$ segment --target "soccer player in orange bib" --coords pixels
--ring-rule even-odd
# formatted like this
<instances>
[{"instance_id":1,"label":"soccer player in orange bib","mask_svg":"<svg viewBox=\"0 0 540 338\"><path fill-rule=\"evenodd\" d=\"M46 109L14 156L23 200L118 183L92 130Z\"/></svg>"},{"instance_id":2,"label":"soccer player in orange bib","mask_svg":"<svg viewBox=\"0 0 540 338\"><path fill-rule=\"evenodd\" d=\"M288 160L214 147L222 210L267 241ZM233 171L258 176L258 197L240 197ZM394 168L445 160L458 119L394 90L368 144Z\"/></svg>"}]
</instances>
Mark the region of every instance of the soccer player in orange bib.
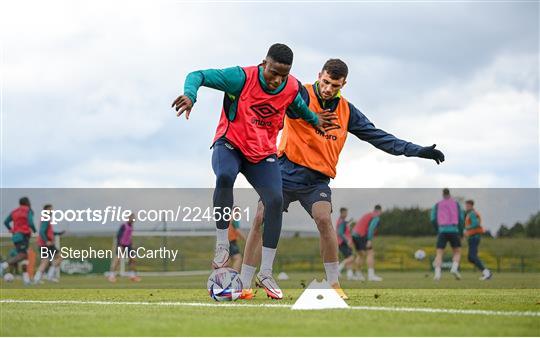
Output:
<instances>
[{"instance_id":1,"label":"soccer player in orange bib","mask_svg":"<svg viewBox=\"0 0 540 338\"><path fill-rule=\"evenodd\" d=\"M328 126L323 133L313 128L303 120L286 116L283 132L278 149L279 161L283 183L283 210L286 211L291 202L298 201L314 220L320 233L320 248L328 281L343 299L349 299L341 288L338 279L339 271L337 235L332 225L331 216L332 209L331 200L330 179L336 177L336 168L340 154L349 133L392 155L401 155L425 158L435 160L437 164L444 161L444 154L435 148L435 145L424 147L402 140L378 128L361 112L341 95L341 90L346 83L348 68L344 62L338 59L330 59L324 65L315 83L304 85L301 89L302 96L311 110L328 110L334 113L336 125ZM251 283L258 263L256 257L261 245L261 226L263 222L264 207L260 202L246 245L241 273L244 290L243 298L252 298Z\"/></svg>"}]
</instances>

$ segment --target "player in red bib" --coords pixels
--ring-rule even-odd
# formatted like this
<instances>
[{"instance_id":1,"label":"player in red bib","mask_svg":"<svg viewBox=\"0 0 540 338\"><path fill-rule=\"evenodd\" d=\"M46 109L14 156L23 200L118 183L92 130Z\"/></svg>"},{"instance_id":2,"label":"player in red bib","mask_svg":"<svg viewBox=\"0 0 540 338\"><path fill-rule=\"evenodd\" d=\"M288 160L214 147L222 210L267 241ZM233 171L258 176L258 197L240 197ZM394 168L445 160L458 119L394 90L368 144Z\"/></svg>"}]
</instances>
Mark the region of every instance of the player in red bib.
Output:
<instances>
[{"instance_id":1,"label":"player in red bib","mask_svg":"<svg viewBox=\"0 0 540 338\"><path fill-rule=\"evenodd\" d=\"M43 274L48 267L49 269L47 275L47 280L58 283L57 272L59 273L60 266L62 259L59 250L54 243L54 238L55 234L51 220L43 220L42 218L40 225L37 241L39 248L39 252L41 260L37 271L34 277L34 284L44 283L41 280ZM51 213L53 209L52 204L47 204L42 208L46 212Z\"/></svg>"},{"instance_id":2,"label":"player in red bib","mask_svg":"<svg viewBox=\"0 0 540 338\"><path fill-rule=\"evenodd\" d=\"M2 275L4 270L11 265L15 265L22 261L27 261L28 255L27 251L29 246L29 241L31 234L36 232L33 220L33 213L29 199L26 196L19 199L19 207L12 211L5 220L4 224L8 230L12 233L12 240L17 251L17 255L0 264L0 275ZM26 286L31 283L29 275L27 271L27 264L23 264L23 281ZM13 223L12 227L9 225Z\"/></svg>"},{"instance_id":3,"label":"player in red bib","mask_svg":"<svg viewBox=\"0 0 540 338\"><path fill-rule=\"evenodd\" d=\"M216 248L212 265L215 269L226 266L229 259L228 229L233 202L233 187L238 173L242 173L258 193L265 208L264 218L266 222L263 234L262 263L259 278L274 299L282 299L282 293L272 277L272 267L281 230L283 197L281 176L277 158L276 138L282 126L286 112L296 118L301 118L324 134L323 126L333 125L330 112L317 114L310 110L299 93L301 85L289 72L293 61L293 54L290 48L282 44L274 44L270 48L264 61L257 66L225 68L221 70L213 69L196 71L188 74L184 86L184 95L179 96L173 103L179 117L185 111L187 119L197 98L197 92L201 85L225 92L221 116L213 142L212 167L216 176L216 187L214 191L213 202L215 212L220 216L216 218L217 233Z\"/></svg>"},{"instance_id":4,"label":"player in red bib","mask_svg":"<svg viewBox=\"0 0 540 338\"><path fill-rule=\"evenodd\" d=\"M375 236L377 227L379 226L382 209L381 205L376 205L372 211L365 214L358 220L352 231L352 237L355 248L357 254L355 260L356 272L355 279L363 281L365 279L361 272L362 264L365 256L368 267L368 281L382 281L382 278L376 275L374 266L375 264L375 253L373 249L373 240Z\"/></svg>"}]
</instances>

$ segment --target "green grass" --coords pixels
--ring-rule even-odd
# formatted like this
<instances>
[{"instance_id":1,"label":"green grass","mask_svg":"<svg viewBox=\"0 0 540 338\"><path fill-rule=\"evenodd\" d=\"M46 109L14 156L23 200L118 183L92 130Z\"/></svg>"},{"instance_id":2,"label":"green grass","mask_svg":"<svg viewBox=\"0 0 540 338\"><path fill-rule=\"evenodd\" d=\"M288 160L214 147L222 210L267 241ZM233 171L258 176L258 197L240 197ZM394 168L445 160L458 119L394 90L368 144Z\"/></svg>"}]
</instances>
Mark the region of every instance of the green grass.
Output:
<instances>
[{"instance_id":1,"label":"green grass","mask_svg":"<svg viewBox=\"0 0 540 338\"><path fill-rule=\"evenodd\" d=\"M122 305L1 303L0 335L47 336L157 336L183 335L198 336L366 336L466 336L537 336L540 332L540 317L527 317L507 316L351 310L295 311L286 308L204 307L146 305ZM462 281L455 281L446 273L441 282L435 283L423 273L395 273L380 273L386 279L381 283L343 282L350 297L348 304L352 306L372 306L515 311L540 311L540 274L496 274L493 280L486 282L477 281L478 274L465 273ZM218 304L209 298L204 288L207 276L175 277L145 277L141 283L134 284L122 278L117 284L109 284L102 276L64 277L61 284L47 284L23 288L19 280L9 284L2 283L0 299L37 300L136 301L153 302L197 302ZM316 273L291 273L291 280L280 282L286 296L281 302L269 301L260 290L253 301L238 301L232 304L293 304L302 291L301 284L323 275Z\"/></svg>"}]
</instances>

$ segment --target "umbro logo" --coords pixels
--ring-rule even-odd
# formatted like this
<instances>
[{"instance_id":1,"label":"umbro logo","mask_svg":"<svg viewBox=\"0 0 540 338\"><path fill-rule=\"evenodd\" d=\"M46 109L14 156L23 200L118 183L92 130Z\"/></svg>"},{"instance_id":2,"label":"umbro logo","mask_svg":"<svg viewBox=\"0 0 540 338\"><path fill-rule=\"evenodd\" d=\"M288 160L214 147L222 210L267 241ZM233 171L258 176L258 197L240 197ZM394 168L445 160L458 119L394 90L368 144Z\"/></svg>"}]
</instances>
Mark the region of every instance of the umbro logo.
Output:
<instances>
[{"instance_id":1,"label":"umbro logo","mask_svg":"<svg viewBox=\"0 0 540 338\"><path fill-rule=\"evenodd\" d=\"M260 117L264 119L279 113L279 111L271 105L267 103L262 103L264 104L259 104L250 106L251 109Z\"/></svg>"},{"instance_id":2,"label":"umbro logo","mask_svg":"<svg viewBox=\"0 0 540 338\"><path fill-rule=\"evenodd\" d=\"M271 157L270 157L266 159L266 162L272 162L270 163L275 162L275 158Z\"/></svg>"},{"instance_id":3,"label":"umbro logo","mask_svg":"<svg viewBox=\"0 0 540 338\"><path fill-rule=\"evenodd\" d=\"M326 132L337 129L341 129L341 126L337 125L331 125L329 126L323 127Z\"/></svg>"},{"instance_id":4,"label":"umbro logo","mask_svg":"<svg viewBox=\"0 0 540 338\"><path fill-rule=\"evenodd\" d=\"M326 198L327 196L327 194L323 192L321 192L320 195L320 197Z\"/></svg>"}]
</instances>

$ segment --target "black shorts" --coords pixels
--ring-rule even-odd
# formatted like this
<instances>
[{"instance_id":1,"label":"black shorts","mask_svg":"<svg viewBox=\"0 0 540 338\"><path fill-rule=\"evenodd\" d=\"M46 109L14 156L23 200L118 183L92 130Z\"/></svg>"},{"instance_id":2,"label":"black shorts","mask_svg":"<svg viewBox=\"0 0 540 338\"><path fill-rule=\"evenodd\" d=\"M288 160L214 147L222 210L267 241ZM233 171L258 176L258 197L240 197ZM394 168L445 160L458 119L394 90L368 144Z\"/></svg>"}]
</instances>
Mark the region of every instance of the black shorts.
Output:
<instances>
[{"instance_id":1,"label":"black shorts","mask_svg":"<svg viewBox=\"0 0 540 338\"><path fill-rule=\"evenodd\" d=\"M283 211L288 213L288 207L292 202L299 201L302 206L306 211L312 218L312 208L314 203L321 201L328 201L331 205L331 191L329 186L325 183L318 184L312 185L298 189L289 189L284 186L282 191L283 195ZM261 200L259 198L259 203Z\"/></svg>"},{"instance_id":2,"label":"black shorts","mask_svg":"<svg viewBox=\"0 0 540 338\"><path fill-rule=\"evenodd\" d=\"M367 249L367 237L362 237L352 236L353 242L356 250L359 251L366 251Z\"/></svg>"},{"instance_id":3,"label":"black shorts","mask_svg":"<svg viewBox=\"0 0 540 338\"><path fill-rule=\"evenodd\" d=\"M344 242L339 245L339 252L344 256L342 257L347 258L351 256L352 254L352 249L347 245L348 244Z\"/></svg>"},{"instance_id":4,"label":"black shorts","mask_svg":"<svg viewBox=\"0 0 540 338\"><path fill-rule=\"evenodd\" d=\"M437 239L436 248L439 249L444 249L446 246L447 242L449 242L451 247L453 248L457 248L461 247L461 241L458 233L439 233Z\"/></svg>"},{"instance_id":5,"label":"black shorts","mask_svg":"<svg viewBox=\"0 0 540 338\"><path fill-rule=\"evenodd\" d=\"M301 189L290 190L283 187L283 211L288 211L289 204L293 202L299 201L303 208L307 211L310 216L312 216L312 208L314 203L321 201L326 201L331 203L331 192L330 187L326 184L322 183L320 184L314 185Z\"/></svg>"},{"instance_id":6,"label":"black shorts","mask_svg":"<svg viewBox=\"0 0 540 338\"><path fill-rule=\"evenodd\" d=\"M26 236L26 235L21 237L21 240L18 241L14 243L17 254L24 253L22 254L27 254L27 252L29 245L29 240L30 236Z\"/></svg>"},{"instance_id":7,"label":"black shorts","mask_svg":"<svg viewBox=\"0 0 540 338\"><path fill-rule=\"evenodd\" d=\"M230 256L234 256L238 254L240 254L240 250L236 240L229 242L229 252Z\"/></svg>"},{"instance_id":8,"label":"black shorts","mask_svg":"<svg viewBox=\"0 0 540 338\"><path fill-rule=\"evenodd\" d=\"M43 259L51 259L53 258L53 254L57 254L58 252L57 248L53 245L49 246L44 246L40 247L40 258Z\"/></svg>"},{"instance_id":9,"label":"black shorts","mask_svg":"<svg viewBox=\"0 0 540 338\"><path fill-rule=\"evenodd\" d=\"M299 165L291 161L284 155L278 159L282 176L283 194L283 211L288 211L289 204L298 200L311 217L312 215L312 207L315 202L324 201L331 203L331 191L329 186L330 178L314 170Z\"/></svg>"}]
</instances>

